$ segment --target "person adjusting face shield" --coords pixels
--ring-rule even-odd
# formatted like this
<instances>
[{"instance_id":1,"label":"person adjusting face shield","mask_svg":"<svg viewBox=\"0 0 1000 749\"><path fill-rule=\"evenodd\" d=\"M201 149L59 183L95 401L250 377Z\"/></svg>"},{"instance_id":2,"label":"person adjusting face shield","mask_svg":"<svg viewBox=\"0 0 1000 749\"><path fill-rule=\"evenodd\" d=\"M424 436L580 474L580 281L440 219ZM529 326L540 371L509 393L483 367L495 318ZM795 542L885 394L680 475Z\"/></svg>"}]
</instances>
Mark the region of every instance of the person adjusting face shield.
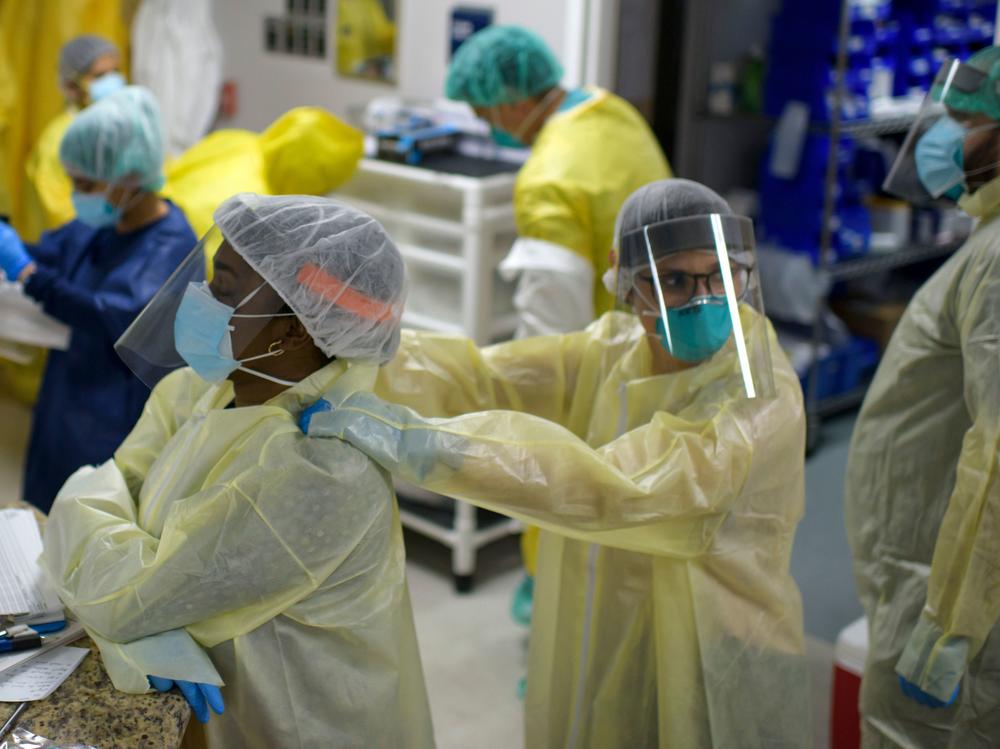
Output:
<instances>
[{"instance_id":1,"label":"person adjusting face shield","mask_svg":"<svg viewBox=\"0 0 1000 749\"><path fill-rule=\"evenodd\" d=\"M507 147L531 147L531 152L516 178L513 202L518 237L499 269L504 278L517 283L513 301L518 320L514 337L557 334L583 329L597 316L613 308L614 301L599 280L608 268L616 215L627 196L644 184L671 176L669 165L646 121L627 101L596 86L565 90L559 85L564 70L543 40L528 29L516 26L493 26L474 34L459 47L449 67L445 91L449 98L466 102L490 125L495 143ZM538 533L529 527L523 537L523 555L529 577L534 573ZM514 611L529 611L531 580L525 580L514 603ZM517 619L526 620L531 614L518 612Z\"/></svg>"},{"instance_id":2,"label":"person adjusting face shield","mask_svg":"<svg viewBox=\"0 0 1000 749\"><path fill-rule=\"evenodd\" d=\"M952 116L972 123L962 145L963 194L958 205L980 223L965 243L913 297L887 348L858 417L850 449L845 484L845 514L858 591L868 619L870 645L860 697L863 742L865 747L986 747L1000 737L1000 569L996 562L1000 533L1000 269L1000 128L1000 47L989 47L963 63L947 63L931 94L943 102Z\"/></svg>"},{"instance_id":3,"label":"person adjusting face shield","mask_svg":"<svg viewBox=\"0 0 1000 749\"><path fill-rule=\"evenodd\" d=\"M96 35L84 35L75 38L63 46L59 58L58 66L60 87L66 100L66 109L52 120L43 130L26 163L26 203L24 237L34 242L43 231L52 229L67 222L79 214L75 202L71 199L72 181L65 171L59 155L60 145L70 125L79 113L88 106L124 88L127 82L120 71L120 54L116 46L108 40Z\"/></svg>"},{"instance_id":4,"label":"person adjusting face shield","mask_svg":"<svg viewBox=\"0 0 1000 749\"><path fill-rule=\"evenodd\" d=\"M138 418L149 391L123 366L112 346L197 242L181 211L155 194L163 155L158 106L145 89L129 87L84 110L68 129L60 149L65 167L72 174L81 215L57 230L43 234L38 244L5 243L15 249L0 253L7 278L22 282L25 294L40 303L46 313L72 328L69 349L50 353L34 413L23 484L23 498L46 512L66 478L82 465L107 461Z\"/></svg>"},{"instance_id":5,"label":"person adjusting face shield","mask_svg":"<svg viewBox=\"0 0 1000 749\"><path fill-rule=\"evenodd\" d=\"M400 479L541 526L525 707L526 747L803 747L810 741L800 598L788 567L794 532L803 509L804 417L800 386L761 310L751 227L708 188L683 180L662 180L633 193L621 210L620 278L615 291L631 312L609 311L584 331L508 342L481 349L461 337L404 330L398 355L381 370L373 393L336 387L301 420L310 436L340 438L361 449ZM648 301L640 299L640 278L668 259L676 270L657 270L662 288L669 273L682 271L698 277L676 293L676 310L703 296L724 297L732 328L724 343L713 325L695 327L687 342L706 356L696 363L667 352ZM736 287L737 268L745 268L745 286ZM720 289L712 279L717 272L727 279Z\"/></svg>"},{"instance_id":6,"label":"person adjusting face shield","mask_svg":"<svg viewBox=\"0 0 1000 749\"><path fill-rule=\"evenodd\" d=\"M921 204L941 199L956 201L970 195L997 176L1000 165L1000 138L1000 57L994 48L987 48L965 63L950 58L942 65L914 123L886 180L883 189L906 200Z\"/></svg>"},{"instance_id":7,"label":"person adjusting face shield","mask_svg":"<svg viewBox=\"0 0 1000 749\"><path fill-rule=\"evenodd\" d=\"M215 226L203 242L218 242L211 285L203 286L205 247L200 245L122 338L117 347L138 375L157 382L137 426L106 464L77 472L65 485L47 523L42 563L64 601L95 638L116 687L134 693L182 682L222 686L226 711L209 719L205 730L209 748L360 746L434 747L432 728L406 584L402 531L389 479L377 465L345 442L309 440L295 423L301 408L341 381L361 390L373 386L378 364L392 357L397 345L406 284L402 258L379 224L366 214L324 197L238 194L218 207Z\"/></svg>"}]
</instances>

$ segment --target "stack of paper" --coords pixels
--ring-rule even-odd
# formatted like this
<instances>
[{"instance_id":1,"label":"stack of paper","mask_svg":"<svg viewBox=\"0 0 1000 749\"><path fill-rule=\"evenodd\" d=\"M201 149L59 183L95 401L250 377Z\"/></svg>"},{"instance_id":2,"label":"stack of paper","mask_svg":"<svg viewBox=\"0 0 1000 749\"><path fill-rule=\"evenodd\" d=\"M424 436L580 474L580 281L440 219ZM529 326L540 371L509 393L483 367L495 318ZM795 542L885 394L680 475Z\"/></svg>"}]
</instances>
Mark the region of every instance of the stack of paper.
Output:
<instances>
[{"instance_id":1,"label":"stack of paper","mask_svg":"<svg viewBox=\"0 0 1000 749\"><path fill-rule=\"evenodd\" d=\"M53 349L64 350L69 346L70 328L47 315L37 303L25 295L19 285L0 281L0 317L4 324L0 328L0 343L9 342L39 346Z\"/></svg>"},{"instance_id":2,"label":"stack of paper","mask_svg":"<svg viewBox=\"0 0 1000 749\"><path fill-rule=\"evenodd\" d=\"M61 621L65 619L61 604L54 590L45 580L37 561L42 552L42 542L37 523L31 510L9 509L0 511L0 619L5 623L37 625Z\"/></svg>"},{"instance_id":3,"label":"stack of paper","mask_svg":"<svg viewBox=\"0 0 1000 749\"><path fill-rule=\"evenodd\" d=\"M86 648L72 647L58 647L41 653L28 661L0 673L0 702L21 702L45 699L69 677L90 651Z\"/></svg>"},{"instance_id":4,"label":"stack of paper","mask_svg":"<svg viewBox=\"0 0 1000 749\"><path fill-rule=\"evenodd\" d=\"M43 699L50 695L72 672L88 653L88 649L61 647L84 635L83 627L75 621L60 629L65 622L65 615L57 595L45 579L37 561L42 552L42 539L32 510L8 509L0 511L0 622L5 626L13 624L28 624L43 632L42 646L32 649L0 654L0 702L17 702Z\"/></svg>"}]
</instances>

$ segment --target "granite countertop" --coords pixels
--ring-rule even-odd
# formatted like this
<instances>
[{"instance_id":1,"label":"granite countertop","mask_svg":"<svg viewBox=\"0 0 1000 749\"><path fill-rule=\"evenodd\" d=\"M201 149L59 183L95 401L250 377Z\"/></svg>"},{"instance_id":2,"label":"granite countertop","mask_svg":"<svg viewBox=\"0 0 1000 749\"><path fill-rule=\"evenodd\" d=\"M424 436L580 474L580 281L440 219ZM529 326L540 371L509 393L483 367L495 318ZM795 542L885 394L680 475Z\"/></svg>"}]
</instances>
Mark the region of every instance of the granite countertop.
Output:
<instances>
[{"instance_id":1,"label":"granite countertop","mask_svg":"<svg viewBox=\"0 0 1000 749\"><path fill-rule=\"evenodd\" d=\"M77 743L90 744L101 749L177 749L181 744L191 713L185 700L178 691L137 695L127 694L116 690L104 670L97 647L90 638L85 637L70 644L76 647L89 647L91 652L67 680L47 699L30 703L16 722L40 736L63 743ZM13 713L18 703L0 702L0 727Z\"/></svg>"}]
</instances>

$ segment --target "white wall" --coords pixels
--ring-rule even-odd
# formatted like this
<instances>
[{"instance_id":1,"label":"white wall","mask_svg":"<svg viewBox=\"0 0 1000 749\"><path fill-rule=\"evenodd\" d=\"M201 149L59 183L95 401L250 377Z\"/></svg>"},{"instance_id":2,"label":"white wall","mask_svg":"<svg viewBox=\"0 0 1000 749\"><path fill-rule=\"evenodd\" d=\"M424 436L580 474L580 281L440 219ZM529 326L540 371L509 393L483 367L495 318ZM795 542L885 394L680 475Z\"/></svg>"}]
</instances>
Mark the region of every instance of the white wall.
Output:
<instances>
[{"instance_id":1,"label":"white wall","mask_svg":"<svg viewBox=\"0 0 1000 749\"><path fill-rule=\"evenodd\" d=\"M460 0L396 0L399 31L397 55L399 82L395 85L374 84L340 77L334 72L335 38L332 32L335 22L336 0L329 0L327 57L325 61L263 52L263 18L285 15L285 0L215 0L215 18L224 49L224 79L237 82L239 108L235 119L219 123L220 127L264 128L277 116L292 107L318 104L343 117L350 108L362 105L375 96L395 94L417 98L431 98L442 95L448 58L450 13L454 6L463 4L494 7L494 23L516 23L530 27L544 38L559 58L563 59L567 50L567 18L576 7L589 5L588 0L482 0L464 3Z\"/></svg>"}]
</instances>

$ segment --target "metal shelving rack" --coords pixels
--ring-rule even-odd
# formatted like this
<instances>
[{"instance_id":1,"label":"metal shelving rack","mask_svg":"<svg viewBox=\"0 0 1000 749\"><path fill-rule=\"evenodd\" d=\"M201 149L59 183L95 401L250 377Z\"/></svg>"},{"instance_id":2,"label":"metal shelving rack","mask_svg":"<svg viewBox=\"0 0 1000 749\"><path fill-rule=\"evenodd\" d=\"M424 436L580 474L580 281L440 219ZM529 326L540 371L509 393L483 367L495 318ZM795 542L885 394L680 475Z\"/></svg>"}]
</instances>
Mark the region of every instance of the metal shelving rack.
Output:
<instances>
[{"instance_id":1,"label":"metal shelving rack","mask_svg":"<svg viewBox=\"0 0 1000 749\"><path fill-rule=\"evenodd\" d=\"M825 185L818 272L825 275L832 281L845 281L946 256L954 252L961 243L906 247L893 252L839 262L833 261L832 224L835 209L838 160L841 136L882 136L904 134L915 121L915 116L908 115L853 122L842 122L842 110L845 93L845 79L850 18L850 0L842 0L839 27L835 85L830 125L820 129L830 137ZM811 451L819 442L822 419L860 405L866 394L868 382L850 391L825 398L818 398L820 349L823 343L823 319L828 306L828 298L825 294L819 301L812 330L812 357L806 394L806 408L808 424L807 448Z\"/></svg>"}]
</instances>

